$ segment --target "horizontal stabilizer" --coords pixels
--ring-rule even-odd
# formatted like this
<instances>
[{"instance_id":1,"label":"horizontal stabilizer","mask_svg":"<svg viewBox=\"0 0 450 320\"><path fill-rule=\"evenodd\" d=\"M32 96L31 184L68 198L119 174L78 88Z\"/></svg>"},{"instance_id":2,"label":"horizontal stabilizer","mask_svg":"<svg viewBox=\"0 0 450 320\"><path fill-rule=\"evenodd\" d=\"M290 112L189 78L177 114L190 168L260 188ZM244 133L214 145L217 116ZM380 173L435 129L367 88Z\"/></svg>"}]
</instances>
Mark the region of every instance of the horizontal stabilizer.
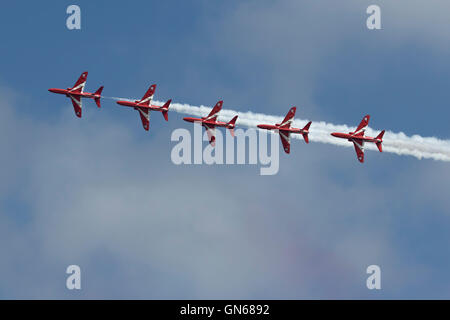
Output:
<instances>
[{"instance_id":1,"label":"horizontal stabilizer","mask_svg":"<svg viewBox=\"0 0 450 320\"><path fill-rule=\"evenodd\" d=\"M379 151L382 152L382 143L381 142L377 142L376 145Z\"/></svg>"},{"instance_id":2,"label":"horizontal stabilizer","mask_svg":"<svg viewBox=\"0 0 450 320\"><path fill-rule=\"evenodd\" d=\"M385 130L381 131L380 134L375 138L378 139L382 140L385 132Z\"/></svg>"},{"instance_id":3,"label":"horizontal stabilizer","mask_svg":"<svg viewBox=\"0 0 450 320\"><path fill-rule=\"evenodd\" d=\"M302 134L304 139L306 143L309 143L309 138L307 133L304 133Z\"/></svg>"},{"instance_id":4,"label":"horizontal stabilizer","mask_svg":"<svg viewBox=\"0 0 450 320\"><path fill-rule=\"evenodd\" d=\"M383 131L381 131L379 135L375 138L381 141L377 142L376 143L376 144L378 148L379 151L382 152L382 141L385 131L384 129Z\"/></svg>"},{"instance_id":5,"label":"horizontal stabilizer","mask_svg":"<svg viewBox=\"0 0 450 320\"><path fill-rule=\"evenodd\" d=\"M309 139L308 135L309 133L309 129L311 125L311 123L313 122L309 121L302 130L303 131L302 135L306 143L309 143Z\"/></svg>"},{"instance_id":6,"label":"horizontal stabilizer","mask_svg":"<svg viewBox=\"0 0 450 320\"><path fill-rule=\"evenodd\" d=\"M99 109L100 108L101 108L100 100L101 98L101 94L104 87L102 85L94 94L96 97L94 99L95 102Z\"/></svg>"},{"instance_id":7,"label":"horizontal stabilizer","mask_svg":"<svg viewBox=\"0 0 450 320\"><path fill-rule=\"evenodd\" d=\"M168 121L168 111L170 104L172 100L170 99L161 107L163 116L166 121Z\"/></svg>"},{"instance_id":8,"label":"horizontal stabilizer","mask_svg":"<svg viewBox=\"0 0 450 320\"><path fill-rule=\"evenodd\" d=\"M228 122L230 133L232 137L235 137L234 129L235 127L235 123L238 117L237 115L235 116Z\"/></svg>"},{"instance_id":9,"label":"horizontal stabilizer","mask_svg":"<svg viewBox=\"0 0 450 320\"><path fill-rule=\"evenodd\" d=\"M303 129L305 131L309 131L310 126L312 122L311 121L307 123Z\"/></svg>"},{"instance_id":10,"label":"horizontal stabilizer","mask_svg":"<svg viewBox=\"0 0 450 320\"><path fill-rule=\"evenodd\" d=\"M228 124L228 125L232 125L235 126L235 123L238 117L237 114L236 116L232 118L233 119L229 121Z\"/></svg>"}]
</instances>

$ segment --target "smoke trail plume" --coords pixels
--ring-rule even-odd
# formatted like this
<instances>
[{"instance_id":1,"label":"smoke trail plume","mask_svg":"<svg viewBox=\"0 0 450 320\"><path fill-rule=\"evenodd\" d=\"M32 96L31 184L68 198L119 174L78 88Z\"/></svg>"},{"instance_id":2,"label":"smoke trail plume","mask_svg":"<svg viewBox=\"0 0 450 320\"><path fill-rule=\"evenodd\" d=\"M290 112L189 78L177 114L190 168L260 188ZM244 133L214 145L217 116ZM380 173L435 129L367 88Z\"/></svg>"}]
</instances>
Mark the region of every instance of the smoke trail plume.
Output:
<instances>
[{"instance_id":1,"label":"smoke trail plume","mask_svg":"<svg viewBox=\"0 0 450 320\"><path fill-rule=\"evenodd\" d=\"M386 131L383 140L383 152L387 152L394 153L398 155L408 155L421 159L425 158L443 161L450 161L450 140L443 140L433 137L422 137L418 135L408 136L401 132L397 133L390 131ZM330 136L330 132L349 132L354 131L356 127L350 127L346 125L337 125L328 123L321 121L313 121L310 130L310 141L330 144L348 147L354 146L347 141ZM250 112L242 112L226 109L222 109L219 118L223 121L228 121L235 115L239 115L236 125L252 128L257 128L257 124L269 124L280 123L284 117L268 115ZM211 110L211 106L193 106L186 104L172 103L169 110L184 114L195 116L206 116ZM297 118L293 122L293 126L302 128L309 121ZM382 130L375 130L368 127L366 131L369 136L375 136ZM364 149L373 150L378 150L374 144L366 143ZM165 102L154 101L155 105L161 106ZM292 135L292 138L303 139L301 135Z\"/></svg>"}]
</instances>

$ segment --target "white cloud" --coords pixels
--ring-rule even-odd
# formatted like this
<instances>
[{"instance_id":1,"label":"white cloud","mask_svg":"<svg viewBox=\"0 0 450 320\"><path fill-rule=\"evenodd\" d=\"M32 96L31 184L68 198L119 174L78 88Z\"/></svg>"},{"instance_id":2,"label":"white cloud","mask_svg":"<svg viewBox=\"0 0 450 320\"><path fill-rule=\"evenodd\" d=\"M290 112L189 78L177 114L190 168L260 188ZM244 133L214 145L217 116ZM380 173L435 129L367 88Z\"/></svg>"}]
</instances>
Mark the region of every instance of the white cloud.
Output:
<instances>
[{"instance_id":1,"label":"white cloud","mask_svg":"<svg viewBox=\"0 0 450 320\"><path fill-rule=\"evenodd\" d=\"M339 181L328 176L324 170L333 161L341 162L337 153L333 160L320 157L322 148L297 143L293 146L298 152L289 158L283 157L280 175L268 178L260 177L248 167L176 167L169 162L169 131L157 127L149 134L157 136L150 141L148 133L142 131L142 139L130 133L123 122L110 117L105 109L100 113L89 110L83 119L76 119L68 105L57 124L26 120L8 104L2 102L3 120L10 127L0 129L1 137L21 124L27 129L10 136L7 153L21 156L2 160L2 168L9 168L9 178L0 184L3 189L13 182L17 187L14 193L3 198L0 239L3 257L0 267L3 276L0 287L8 289L4 297L86 297L191 298L238 298L363 297L367 294L358 284L364 281L365 264L381 261L403 267L390 240L393 231L389 226L388 200L380 201L390 188L381 190L372 186L363 172L351 175L357 180L343 188ZM65 266L79 263L85 278L81 295L70 294L65 288ZM26 204L24 209L14 211L6 201L16 195ZM355 170L345 157L342 170Z\"/></svg>"}]
</instances>

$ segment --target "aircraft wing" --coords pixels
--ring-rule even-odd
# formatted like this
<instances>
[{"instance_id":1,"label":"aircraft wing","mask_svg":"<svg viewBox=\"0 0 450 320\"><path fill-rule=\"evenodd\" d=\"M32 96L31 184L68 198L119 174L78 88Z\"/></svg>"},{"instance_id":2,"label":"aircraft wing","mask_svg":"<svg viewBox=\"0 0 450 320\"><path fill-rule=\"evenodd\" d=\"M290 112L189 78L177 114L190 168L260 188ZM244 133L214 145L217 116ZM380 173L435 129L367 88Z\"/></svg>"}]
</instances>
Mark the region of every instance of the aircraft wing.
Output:
<instances>
[{"instance_id":1,"label":"aircraft wing","mask_svg":"<svg viewBox=\"0 0 450 320\"><path fill-rule=\"evenodd\" d=\"M370 116L371 115L366 115L362 120L353 134L356 135L363 135L364 133L363 129L369 124Z\"/></svg>"},{"instance_id":2,"label":"aircraft wing","mask_svg":"<svg viewBox=\"0 0 450 320\"><path fill-rule=\"evenodd\" d=\"M284 151L288 154L290 153L290 135L289 131L279 131L280 139L281 139Z\"/></svg>"},{"instance_id":3,"label":"aircraft wing","mask_svg":"<svg viewBox=\"0 0 450 320\"><path fill-rule=\"evenodd\" d=\"M353 139L352 141L354 145L356 153L358 159L362 164L364 161L364 141L362 140L357 139Z\"/></svg>"},{"instance_id":4,"label":"aircraft wing","mask_svg":"<svg viewBox=\"0 0 450 320\"><path fill-rule=\"evenodd\" d=\"M84 89L85 86L88 73L89 72L83 72L75 84L71 89L70 87L70 91L74 92L81 93L85 90Z\"/></svg>"},{"instance_id":5,"label":"aircraft wing","mask_svg":"<svg viewBox=\"0 0 450 320\"><path fill-rule=\"evenodd\" d=\"M280 125L281 128L289 128L292 122L295 115L296 109L296 107L292 107L289 111Z\"/></svg>"},{"instance_id":6,"label":"aircraft wing","mask_svg":"<svg viewBox=\"0 0 450 320\"><path fill-rule=\"evenodd\" d=\"M75 113L77 117L81 118L82 114L82 101L81 96L71 95L68 96L72 99L71 100L74 108Z\"/></svg>"},{"instance_id":7,"label":"aircraft wing","mask_svg":"<svg viewBox=\"0 0 450 320\"><path fill-rule=\"evenodd\" d=\"M143 97L139 102L139 104L141 104L150 105L152 101L156 88L156 84L152 84L154 85L151 85Z\"/></svg>"},{"instance_id":8,"label":"aircraft wing","mask_svg":"<svg viewBox=\"0 0 450 320\"><path fill-rule=\"evenodd\" d=\"M216 122L217 118L222 107L223 101L219 101L214 107L205 119L205 120L212 121Z\"/></svg>"},{"instance_id":9,"label":"aircraft wing","mask_svg":"<svg viewBox=\"0 0 450 320\"><path fill-rule=\"evenodd\" d=\"M139 112L140 116L144 129L148 131L149 129L149 119L150 121L149 109L147 108L138 107L136 108Z\"/></svg>"},{"instance_id":10,"label":"aircraft wing","mask_svg":"<svg viewBox=\"0 0 450 320\"><path fill-rule=\"evenodd\" d=\"M208 135L208 138L210 143L214 148L215 144L215 126L207 125L205 124L204 126Z\"/></svg>"}]
</instances>

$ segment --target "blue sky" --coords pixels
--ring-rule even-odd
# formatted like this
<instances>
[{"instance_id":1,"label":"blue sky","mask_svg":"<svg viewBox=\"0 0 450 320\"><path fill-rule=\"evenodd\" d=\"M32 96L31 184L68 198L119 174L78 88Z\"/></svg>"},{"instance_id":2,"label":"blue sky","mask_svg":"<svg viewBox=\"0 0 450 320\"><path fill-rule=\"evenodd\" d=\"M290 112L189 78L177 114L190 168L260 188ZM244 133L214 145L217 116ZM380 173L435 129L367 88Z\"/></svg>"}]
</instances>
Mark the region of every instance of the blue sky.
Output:
<instances>
[{"instance_id":1,"label":"blue sky","mask_svg":"<svg viewBox=\"0 0 450 320\"><path fill-rule=\"evenodd\" d=\"M177 128L189 128L178 113L169 113L169 122L153 115L150 132L143 131L137 114L104 99L101 111L90 101L85 101L82 120L75 117L69 100L47 92L48 87L70 87L82 71L90 71L86 89L92 91L104 84L106 96L141 97L151 83L158 83L156 99L208 106L223 98L225 108L280 115L296 104L298 117L339 124L356 125L364 114L371 114L372 127L448 139L450 65L448 61L450 26L446 14L450 9L447 1L340 1L314 1L225 1L132 1L126 5L107 1L81 1L82 30L70 32L65 26L67 2L17 2L5 4L0 14L2 43L0 85L2 116L0 120L0 145L3 149L0 168L0 298L189 298L265 298L269 299L336 298L450 298L450 256L448 250L450 219L448 193L450 172L448 163L367 151L364 166L357 162L352 149L294 140L290 155L280 154L280 172L274 176L260 176L257 166L175 166L170 160L170 133ZM67 291L65 268L72 263L82 267L82 291ZM370 31L365 27L366 9L371 4L381 5L383 30ZM379 264L382 271L382 290L374 292L365 287L367 265Z\"/></svg>"}]
</instances>

